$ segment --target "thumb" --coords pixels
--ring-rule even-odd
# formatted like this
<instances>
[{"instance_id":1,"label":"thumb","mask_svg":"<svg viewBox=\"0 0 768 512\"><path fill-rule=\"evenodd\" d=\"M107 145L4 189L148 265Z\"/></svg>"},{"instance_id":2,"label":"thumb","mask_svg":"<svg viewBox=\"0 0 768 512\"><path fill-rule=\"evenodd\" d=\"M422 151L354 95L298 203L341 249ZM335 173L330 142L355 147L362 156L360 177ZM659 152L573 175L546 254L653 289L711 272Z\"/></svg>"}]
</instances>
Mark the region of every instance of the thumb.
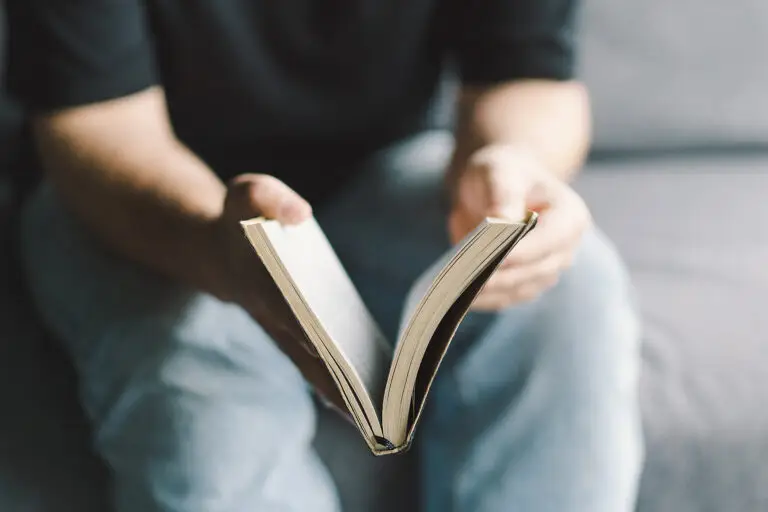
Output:
<instances>
[{"instance_id":1,"label":"thumb","mask_svg":"<svg viewBox=\"0 0 768 512\"><path fill-rule=\"evenodd\" d=\"M462 208L468 214L479 222L485 217L490 216L512 219L518 219L523 217L525 213L525 201L527 185L524 175L513 168L497 155L481 153L470 160L458 183L457 198Z\"/></svg>"},{"instance_id":2,"label":"thumb","mask_svg":"<svg viewBox=\"0 0 768 512\"><path fill-rule=\"evenodd\" d=\"M260 174L244 174L235 178L229 183L224 209L224 215L235 221L244 220L258 216L262 216L278 221L282 224L295 224L307 219L313 212L308 202L283 182L272 176Z\"/></svg>"}]
</instances>

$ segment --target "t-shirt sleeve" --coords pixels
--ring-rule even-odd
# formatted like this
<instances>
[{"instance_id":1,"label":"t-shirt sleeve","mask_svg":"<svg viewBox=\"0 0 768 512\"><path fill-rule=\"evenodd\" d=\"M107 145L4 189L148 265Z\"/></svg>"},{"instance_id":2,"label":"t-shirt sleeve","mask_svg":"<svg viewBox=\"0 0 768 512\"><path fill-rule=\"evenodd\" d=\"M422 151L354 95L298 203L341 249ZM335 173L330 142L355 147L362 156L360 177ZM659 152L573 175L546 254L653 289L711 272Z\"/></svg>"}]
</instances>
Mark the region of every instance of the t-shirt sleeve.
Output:
<instances>
[{"instance_id":1,"label":"t-shirt sleeve","mask_svg":"<svg viewBox=\"0 0 768 512\"><path fill-rule=\"evenodd\" d=\"M8 47L8 85L11 93L31 110L44 111L99 102L124 96L143 90L157 82L144 13L140 0L7 0L9 34Z\"/></svg>"},{"instance_id":2,"label":"t-shirt sleeve","mask_svg":"<svg viewBox=\"0 0 768 512\"><path fill-rule=\"evenodd\" d=\"M492 83L516 79L533 78L563 80L572 78L575 70L575 22L578 0L471 0L458 2L452 17L451 44L463 83Z\"/></svg>"}]
</instances>

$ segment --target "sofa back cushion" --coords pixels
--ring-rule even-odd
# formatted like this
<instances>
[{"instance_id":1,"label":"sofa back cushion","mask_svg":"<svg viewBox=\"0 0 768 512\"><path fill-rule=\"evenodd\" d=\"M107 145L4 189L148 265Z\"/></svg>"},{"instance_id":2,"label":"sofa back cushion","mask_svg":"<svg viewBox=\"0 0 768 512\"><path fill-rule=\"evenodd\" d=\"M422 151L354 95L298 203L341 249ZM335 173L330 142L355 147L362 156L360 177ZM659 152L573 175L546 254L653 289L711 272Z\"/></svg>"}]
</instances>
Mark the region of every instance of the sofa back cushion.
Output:
<instances>
[{"instance_id":1,"label":"sofa back cushion","mask_svg":"<svg viewBox=\"0 0 768 512\"><path fill-rule=\"evenodd\" d=\"M582 76L591 89L594 105L596 150L647 150L712 147L768 146L768 0L735 0L731 2L692 0L583 0L580 67Z\"/></svg>"}]
</instances>

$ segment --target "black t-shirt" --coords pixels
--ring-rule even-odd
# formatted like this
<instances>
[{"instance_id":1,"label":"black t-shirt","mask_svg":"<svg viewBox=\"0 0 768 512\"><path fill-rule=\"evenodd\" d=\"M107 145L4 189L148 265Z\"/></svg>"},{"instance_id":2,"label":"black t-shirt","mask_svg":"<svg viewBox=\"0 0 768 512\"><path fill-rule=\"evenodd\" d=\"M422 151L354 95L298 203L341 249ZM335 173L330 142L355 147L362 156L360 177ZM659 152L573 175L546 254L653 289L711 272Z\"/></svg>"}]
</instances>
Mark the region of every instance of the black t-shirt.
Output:
<instances>
[{"instance_id":1,"label":"black t-shirt","mask_svg":"<svg viewBox=\"0 0 768 512\"><path fill-rule=\"evenodd\" d=\"M24 125L24 118L22 109L9 98L4 88L0 85L0 190L11 183L14 200L18 193L32 186L33 176L29 167L34 165L31 159L33 153L31 141L28 137ZM5 54L6 44L6 23L5 8L2 0L0 0L0 83L1 84L5 76L6 64ZM0 197L0 211L9 206L5 197ZM0 222L3 216L0 212ZM3 196L4 189L0 194Z\"/></svg>"},{"instance_id":2,"label":"black t-shirt","mask_svg":"<svg viewBox=\"0 0 768 512\"><path fill-rule=\"evenodd\" d=\"M321 181L344 172L345 165L393 139L419 128L446 62L453 62L464 83L486 83L521 78L568 79L573 71L573 22L577 0L9 0L11 90L31 110L42 111L92 103L131 94L158 83L164 87L172 121L178 137L212 166L224 179L242 172L274 173L300 189L311 189Z\"/></svg>"}]
</instances>

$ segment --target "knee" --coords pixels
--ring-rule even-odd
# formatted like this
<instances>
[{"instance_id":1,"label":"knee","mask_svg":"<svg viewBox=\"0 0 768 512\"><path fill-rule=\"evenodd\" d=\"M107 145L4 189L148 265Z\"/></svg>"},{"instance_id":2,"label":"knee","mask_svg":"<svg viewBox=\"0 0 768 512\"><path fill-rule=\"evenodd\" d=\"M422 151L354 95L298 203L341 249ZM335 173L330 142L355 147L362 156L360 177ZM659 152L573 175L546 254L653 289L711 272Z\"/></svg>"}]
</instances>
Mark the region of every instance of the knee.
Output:
<instances>
[{"instance_id":1,"label":"knee","mask_svg":"<svg viewBox=\"0 0 768 512\"><path fill-rule=\"evenodd\" d=\"M541 341L549 348L543 355L555 360L564 372L596 384L600 380L606 383L634 385L638 374L640 361L640 323L629 273L613 244L600 231L594 230L587 233L571 268L564 273L558 285L542 297L537 316L541 325L533 329L542 329L546 334Z\"/></svg>"},{"instance_id":2,"label":"knee","mask_svg":"<svg viewBox=\"0 0 768 512\"><path fill-rule=\"evenodd\" d=\"M541 372L547 375L559 375L558 381L575 390L596 385L601 381L607 385L634 384L639 369L640 351L639 322L629 275L618 253L609 240L598 231L591 231L585 237L572 266L562 276L557 285L533 302L507 310L497 315L481 343L473 348L469 357L497 365L506 364L517 370L509 373ZM487 350L490 355L481 354Z\"/></svg>"},{"instance_id":3,"label":"knee","mask_svg":"<svg viewBox=\"0 0 768 512\"><path fill-rule=\"evenodd\" d=\"M155 495L150 500L161 502L180 499L208 510L223 510L223 501L243 492L241 475L234 479L230 468L240 468L256 480L259 471L270 472L293 454L309 449L315 432L315 408L301 375L245 313L207 296L197 295L165 320L155 318L123 327L102 340L102 347L88 372L83 373L86 403L92 405L96 448L115 470L118 486L129 485L134 474L145 473L155 481L163 495ZM166 486L171 479L184 489L171 489ZM154 473L158 465L165 468L163 475Z\"/></svg>"},{"instance_id":4,"label":"knee","mask_svg":"<svg viewBox=\"0 0 768 512\"><path fill-rule=\"evenodd\" d=\"M613 307L632 307L633 300L630 279L628 271L616 248L610 240L599 230L594 229L587 232L577 253L572 267L564 272L560 288L564 294L577 295L593 304L598 309L609 311Z\"/></svg>"},{"instance_id":5,"label":"knee","mask_svg":"<svg viewBox=\"0 0 768 512\"><path fill-rule=\"evenodd\" d=\"M572 266L563 275L560 283L551 293L551 306L558 314L563 315L563 323L575 328L580 324L582 327L575 332L593 333L593 337L609 342L635 345L639 341L637 307L629 273L617 250L610 240L598 230L592 230L586 234ZM631 346L626 348L635 349Z\"/></svg>"}]
</instances>

